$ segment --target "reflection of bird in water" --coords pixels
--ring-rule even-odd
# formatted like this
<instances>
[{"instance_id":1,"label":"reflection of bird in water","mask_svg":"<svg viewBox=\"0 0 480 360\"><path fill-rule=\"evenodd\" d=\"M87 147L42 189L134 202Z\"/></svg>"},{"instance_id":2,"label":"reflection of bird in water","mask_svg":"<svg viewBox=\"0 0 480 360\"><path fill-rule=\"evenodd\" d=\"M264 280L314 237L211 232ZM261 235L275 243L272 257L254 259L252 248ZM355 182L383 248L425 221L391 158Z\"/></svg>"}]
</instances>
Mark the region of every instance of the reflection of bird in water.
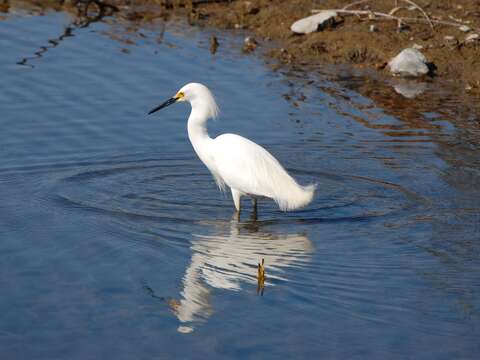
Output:
<instances>
[{"instance_id":1,"label":"reflection of bird in water","mask_svg":"<svg viewBox=\"0 0 480 360\"><path fill-rule=\"evenodd\" d=\"M216 117L218 113L218 108L214 99L208 88L201 84L195 83L189 83L179 90L175 96L150 111L149 114L157 111L176 102L185 101L189 102L192 108L188 121L188 136L198 156L211 172L220 188L230 187L236 211L240 211L240 202L241 196L246 195L252 197L255 209L257 197L266 197L275 200L281 209L285 211L297 209L307 205L312 201L315 189L315 185L300 186L271 154L261 146L243 137L233 134L224 134L213 139L208 136L206 125L208 119Z\"/></svg>"},{"instance_id":2,"label":"reflection of bird in water","mask_svg":"<svg viewBox=\"0 0 480 360\"><path fill-rule=\"evenodd\" d=\"M192 331L191 323L206 320L213 312L210 299L211 295L209 288L226 289L236 291L240 290L242 282L257 285L257 266L265 258L265 265L268 272L267 285L269 280L275 279L285 280L282 274L286 268L294 264L298 265L309 261L309 256L313 249L312 245L305 234L294 234L272 233L262 229L261 223L255 221L243 223L238 223L235 215L230 222L211 222L215 235L194 235L191 248L192 252L191 262L184 275L182 297L180 301L175 300L170 302L171 307L181 323L188 325L179 327L179 331Z\"/></svg>"}]
</instances>

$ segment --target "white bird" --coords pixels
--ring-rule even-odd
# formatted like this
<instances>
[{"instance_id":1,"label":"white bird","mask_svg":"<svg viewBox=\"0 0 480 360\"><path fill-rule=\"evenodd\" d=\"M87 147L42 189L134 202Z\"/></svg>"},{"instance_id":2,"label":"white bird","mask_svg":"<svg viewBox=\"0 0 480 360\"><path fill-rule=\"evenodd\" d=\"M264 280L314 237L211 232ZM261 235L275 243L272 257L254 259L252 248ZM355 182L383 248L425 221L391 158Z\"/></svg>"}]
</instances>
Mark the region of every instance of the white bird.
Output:
<instances>
[{"instance_id":1,"label":"white bird","mask_svg":"<svg viewBox=\"0 0 480 360\"><path fill-rule=\"evenodd\" d=\"M241 206L241 196L252 196L255 211L257 197L265 197L273 199L283 211L294 210L305 206L312 201L316 185L300 186L269 152L259 145L244 137L234 134L223 134L213 139L208 134L206 124L208 119L218 117L218 107L213 96L207 87L198 83L189 83L180 89L176 95L150 111L148 115L176 102L188 101L192 108L188 121L188 135L196 153L212 174L219 188L224 191L226 185L230 187L235 208L239 213Z\"/></svg>"}]
</instances>

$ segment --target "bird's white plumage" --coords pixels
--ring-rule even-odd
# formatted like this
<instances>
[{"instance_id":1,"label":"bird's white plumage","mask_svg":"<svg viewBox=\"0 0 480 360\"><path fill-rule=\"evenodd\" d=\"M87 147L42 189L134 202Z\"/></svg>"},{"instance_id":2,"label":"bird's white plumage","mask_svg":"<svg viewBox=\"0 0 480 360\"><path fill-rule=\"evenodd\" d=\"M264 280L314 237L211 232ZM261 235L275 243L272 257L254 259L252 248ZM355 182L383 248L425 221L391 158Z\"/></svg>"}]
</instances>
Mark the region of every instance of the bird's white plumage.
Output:
<instances>
[{"instance_id":1,"label":"bird's white plumage","mask_svg":"<svg viewBox=\"0 0 480 360\"><path fill-rule=\"evenodd\" d=\"M241 195L260 196L274 199L282 210L290 210L304 206L312 200L314 186L306 187L299 186L296 182L270 153L262 147L246 138L233 134L223 134L213 140L214 158L219 177L231 188L236 189Z\"/></svg>"},{"instance_id":2,"label":"bird's white plumage","mask_svg":"<svg viewBox=\"0 0 480 360\"><path fill-rule=\"evenodd\" d=\"M218 113L218 108L214 99L208 88L201 84L191 83L184 86L177 94L178 100L191 102L192 110L188 120L188 133L190 141L199 157L211 172L220 188L225 190L225 185L231 188L236 208L240 211L240 196L245 195L271 198L276 201L280 208L285 211L299 208L307 205L313 199L315 185L302 186L298 184L269 152L259 145L243 137L233 134L223 134L214 139L210 138L207 132L206 123L209 118L216 117Z\"/></svg>"}]
</instances>

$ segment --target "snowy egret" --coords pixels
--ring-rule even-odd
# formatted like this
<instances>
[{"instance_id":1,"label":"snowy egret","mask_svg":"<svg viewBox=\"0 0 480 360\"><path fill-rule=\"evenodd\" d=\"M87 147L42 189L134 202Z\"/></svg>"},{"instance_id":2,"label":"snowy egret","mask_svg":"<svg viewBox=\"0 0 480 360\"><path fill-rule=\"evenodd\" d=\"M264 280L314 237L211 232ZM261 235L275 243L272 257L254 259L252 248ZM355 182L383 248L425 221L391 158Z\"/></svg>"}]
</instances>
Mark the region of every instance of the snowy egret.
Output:
<instances>
[{"instance_id":1,"label":"snowy egret","mask_svg":"<svg viewBox=\"0 0 480 360\"><path fill-rule=\"evenodd\" d=\"M208 119L218 117L218 108L213 96L207 87L198 83L189 83L180 89L173 97L151 110L148 115L177 102L188 101L192 108L188 121L188 135L194 149L201 160L211 172L219 188L224 191L226 186L230 187L235 208L239 213L241 206L241 196L246 195L252 197L255 211L257 197L265 197L273 199L283 211L294 210L305 206L311 202L315 189L315 185L302 186L298 184L269 152L259 145L241 136L233 134L223 134L213 139L209 137L206 125Z\"/></svg>"}]
</instances>

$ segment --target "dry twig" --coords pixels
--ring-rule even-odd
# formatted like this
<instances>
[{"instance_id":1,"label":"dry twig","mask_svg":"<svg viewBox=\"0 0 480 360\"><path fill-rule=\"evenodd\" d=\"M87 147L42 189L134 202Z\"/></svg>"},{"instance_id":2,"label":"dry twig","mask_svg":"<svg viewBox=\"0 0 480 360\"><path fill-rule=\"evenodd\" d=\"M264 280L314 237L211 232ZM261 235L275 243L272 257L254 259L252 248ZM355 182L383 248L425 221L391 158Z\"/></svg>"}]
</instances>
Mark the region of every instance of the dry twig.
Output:
<instances>
[{"instance_id":1,"label":"dry twig","mask_svg":"<svg viewBox=\"0 0 480 360\"><path fill-rule=\"evenodd\" d=\"M433 24L431 20L424 10L418 5L412 1L410 0L402 0L405 2L413 6L417 9L422 13L432 29L434 29L434 28Z\"/></svg>"},{"instance_id":2,"label":"dry twig","mask_svg":"<svg viewBox=\"0 0 480 360\"><path fill-rule=\"evenodd\" d=\"M355 10L333 9L314 9L310 12L315 13L326 11L331 11L346 15L364 15L371 16L372 14L379 17L391 20L395 20L398 22L407 22L428 23L444 25L459 27L464 25L460 23L438 20L422 18L400 17L388 14L382 12L366 10Z\"/></svg>"},{"instance_id":3,"label":"dry twig","mask_svg":"<svg viewBox=\"0 0 480 360\"><path fill-rule=\"evenodd\" d=\"M425 18L426 22L429 24L433 31L434 27L434 26L432 21L428 15L423 9L423 8L411 0L400 0L412 6L419 11L420 11ZM368 2L373 1L374 0L359 0L352 3L348 4L342 8L343 11L348 10L348 9ZM395 8L390 11L388 15L392 15L399 10L404 8L398 6L398 1L396 0L395 3ZM401 20L396 19L400 23ZM377 15L380 16L382 15Z\"/></svg>"}]
</instances>

